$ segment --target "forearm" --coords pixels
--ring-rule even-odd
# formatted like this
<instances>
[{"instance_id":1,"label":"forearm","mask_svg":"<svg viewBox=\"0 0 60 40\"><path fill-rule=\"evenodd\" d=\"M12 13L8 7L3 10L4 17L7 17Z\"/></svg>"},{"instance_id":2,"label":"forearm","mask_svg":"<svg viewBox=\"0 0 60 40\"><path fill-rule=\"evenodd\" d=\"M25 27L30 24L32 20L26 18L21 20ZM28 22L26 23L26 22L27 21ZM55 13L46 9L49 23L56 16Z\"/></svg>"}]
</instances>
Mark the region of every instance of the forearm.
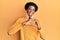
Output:
<instances>
[{"instance_id":1,"label":"forearm","mask_svg":"<svg viewBox=\"0 0 60 40\"><path fill-rule=\"evenodd\" d=\"M39 35L42 40L46 40L45 39L39 29Z\"/></svg>"},{"instance_id":2,"label":"forearm","mask_svg":"<svg viewBox=\"0 0 60 40\"><path fill-rule=\"evenodd\" d=\"M8 35L12 35L14 34L17 32L22 28L22 25L21 24L18 24L18 25L14 25L10 27L13 27L13 28L10 29L10 30L8 30ZM14 26L14 27L13 27Z\"/></svg>"}]
</instances>

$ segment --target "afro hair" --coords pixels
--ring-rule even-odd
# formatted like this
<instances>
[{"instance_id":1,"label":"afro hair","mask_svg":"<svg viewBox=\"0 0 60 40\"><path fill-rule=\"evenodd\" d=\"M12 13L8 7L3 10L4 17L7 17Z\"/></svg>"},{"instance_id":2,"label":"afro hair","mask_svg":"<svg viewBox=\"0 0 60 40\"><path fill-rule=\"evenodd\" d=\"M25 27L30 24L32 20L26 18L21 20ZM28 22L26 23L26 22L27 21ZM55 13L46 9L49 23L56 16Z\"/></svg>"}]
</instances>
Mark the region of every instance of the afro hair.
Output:
<instances>
[{"instance_id":1,"label":"afro hair","mask_svg":"<svg viewBox=\"0 0 60 40\"><path fill-rule=\"evenodd\" d=\"M34 6L35 8L35 13L38 9L38 7L35 3L31 2L27 2L25 5L25 10L27 10L29 6Z\"/></svg>"}]
</instances>

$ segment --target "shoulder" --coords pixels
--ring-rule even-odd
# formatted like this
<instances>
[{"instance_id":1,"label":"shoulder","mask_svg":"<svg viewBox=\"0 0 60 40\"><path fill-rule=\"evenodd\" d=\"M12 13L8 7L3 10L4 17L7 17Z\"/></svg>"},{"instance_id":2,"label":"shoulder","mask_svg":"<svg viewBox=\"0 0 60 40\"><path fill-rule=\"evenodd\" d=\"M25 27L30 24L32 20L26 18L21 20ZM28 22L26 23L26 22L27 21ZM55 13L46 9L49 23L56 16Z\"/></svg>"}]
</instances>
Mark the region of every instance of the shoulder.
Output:
<instances>
[{"instance_id":1,"label":"shoulder","mask_svg":"<svg viewBox=\"0 0 60 40\"><path fill-rule=\"evenodd\" d=\"M23 17L22 18L18 18L17 21L24 20L27 18Z\"/></svg>"},{"instance_id":2,"label":"shoulder","mask_svg":"<svg viewBox=\"0 0 60 40\"><path fill-rule=\"evenodd\" d=\"M26 20L26 18L19 18L15 21L18 23L20 23Z\"/></svg>"}]
</instances>

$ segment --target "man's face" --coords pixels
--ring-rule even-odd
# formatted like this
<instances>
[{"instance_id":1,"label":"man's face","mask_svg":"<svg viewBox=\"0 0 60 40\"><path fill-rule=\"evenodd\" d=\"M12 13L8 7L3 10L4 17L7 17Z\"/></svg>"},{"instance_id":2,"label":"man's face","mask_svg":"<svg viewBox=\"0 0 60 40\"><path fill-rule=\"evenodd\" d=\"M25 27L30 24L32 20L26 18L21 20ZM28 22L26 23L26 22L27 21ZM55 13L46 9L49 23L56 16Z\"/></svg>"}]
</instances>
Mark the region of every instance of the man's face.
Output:
<instances>
[{"instance_id":1,"label":"man's face","mask_svg":"<svg viewBox=\"0 0 60 40\"><path fill-rule=\"evenodd\" d=\"M27 10L27 14L30 16L32 16L33 15L35 11L35 7L33 6L29 6Z\"/></svg>"}]
</instances>

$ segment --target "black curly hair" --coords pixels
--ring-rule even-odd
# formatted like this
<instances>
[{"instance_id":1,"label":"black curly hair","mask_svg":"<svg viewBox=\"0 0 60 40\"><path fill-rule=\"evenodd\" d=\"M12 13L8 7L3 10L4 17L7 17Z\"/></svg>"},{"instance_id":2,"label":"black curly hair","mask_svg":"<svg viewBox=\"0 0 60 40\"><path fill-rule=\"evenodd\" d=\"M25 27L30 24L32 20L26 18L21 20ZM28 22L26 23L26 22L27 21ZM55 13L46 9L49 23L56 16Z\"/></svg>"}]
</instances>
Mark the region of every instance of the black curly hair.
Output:
<instances>
[{"instance_id":1,"label":"black curly hair","mask_svg":"<svg viewBox=\"0 0 60 40\"><path fill-rule=\"evenodd\" d=\"M35 13L38 9L38 6L33 2L27 2L25 5L25 10L27 10L29 6L34 6L35 8Z\"/></svg>"}]
</instances>

